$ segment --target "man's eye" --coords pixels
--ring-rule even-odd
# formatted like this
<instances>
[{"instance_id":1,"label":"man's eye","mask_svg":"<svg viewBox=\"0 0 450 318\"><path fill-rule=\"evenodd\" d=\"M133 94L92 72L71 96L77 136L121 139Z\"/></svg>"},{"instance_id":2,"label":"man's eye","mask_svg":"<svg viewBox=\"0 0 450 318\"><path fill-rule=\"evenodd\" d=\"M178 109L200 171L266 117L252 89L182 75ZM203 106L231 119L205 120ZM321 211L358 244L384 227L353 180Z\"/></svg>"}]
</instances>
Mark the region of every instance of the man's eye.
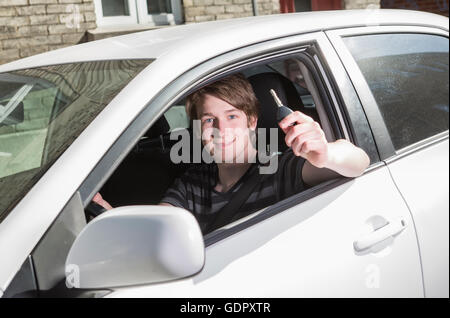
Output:
<instances>
[{"instance_id":1,"label":"man's eye","mask_svg":"<svg viewBox=\"0 0 450 318\"><path fill-rule=\"evenodd\" d=\"M229 119L234 119L238 117L235 115L229 115Z\"/></svg>"},{"instance_id":2,"label":"man's eye","mask_svg":"<svg viewBox=\"0 0 450 318\"><path fill-rule=\"evenodd\" d=\"M214 120L212 118L208 118L204 120L204 123L210 123Z\"/></svg>"}]
</instances>

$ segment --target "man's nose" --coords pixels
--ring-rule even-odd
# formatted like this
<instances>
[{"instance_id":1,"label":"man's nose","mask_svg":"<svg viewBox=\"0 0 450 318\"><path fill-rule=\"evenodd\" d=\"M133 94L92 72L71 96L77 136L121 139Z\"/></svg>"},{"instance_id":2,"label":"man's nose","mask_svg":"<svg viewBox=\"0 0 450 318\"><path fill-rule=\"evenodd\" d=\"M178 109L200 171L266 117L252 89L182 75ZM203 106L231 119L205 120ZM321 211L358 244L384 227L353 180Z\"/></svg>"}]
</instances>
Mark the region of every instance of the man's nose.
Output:
<instances>
[{"instance_id":1,"label":"man's nose","mask_svg":"<svg viewBox=\"0 0 450 318\"><path fill-rule=\"evenodd\" d=\"M221 137L225 136L226 132L227 127L228 128L226 124L223 120L217 119L214 123L214 127L219 135Z\"/></svg>"}]
</instances>

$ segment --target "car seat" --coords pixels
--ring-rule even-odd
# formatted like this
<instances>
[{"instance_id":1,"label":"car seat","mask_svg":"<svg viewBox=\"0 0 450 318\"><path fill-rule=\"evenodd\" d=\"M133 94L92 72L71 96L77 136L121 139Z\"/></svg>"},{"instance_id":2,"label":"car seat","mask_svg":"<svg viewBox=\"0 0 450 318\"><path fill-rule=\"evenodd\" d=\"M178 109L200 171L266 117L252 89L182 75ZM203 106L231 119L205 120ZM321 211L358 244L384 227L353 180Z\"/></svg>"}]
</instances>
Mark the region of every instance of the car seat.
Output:
<instances>
[{"instance_id":1,"label":"car seat","mask_svg":"<svg viewBox=\"0 0 450 318\"><path fill-rule=\"evenodd\" d=\"M111 176L100 191L102 195L113 207L118 206L140 204L146 205L151 204L158 204L162 198L167 188L172 184L176 177L183 173L187 166L186 164L174 164L170 158L170 151L172 144L176 142L170 140L169 132L170 128L165 116L161 116L143 136Z\"/></svg>"}]
</instances>

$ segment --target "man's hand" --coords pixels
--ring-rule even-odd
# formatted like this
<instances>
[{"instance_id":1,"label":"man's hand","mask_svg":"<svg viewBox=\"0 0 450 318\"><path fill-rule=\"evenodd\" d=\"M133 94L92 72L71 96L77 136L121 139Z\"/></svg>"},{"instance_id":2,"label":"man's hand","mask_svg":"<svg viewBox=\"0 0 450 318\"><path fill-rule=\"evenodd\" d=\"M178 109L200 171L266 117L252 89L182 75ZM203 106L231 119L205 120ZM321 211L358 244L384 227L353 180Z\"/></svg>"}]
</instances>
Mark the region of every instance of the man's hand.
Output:
<instances>
[{"instance_id":1,"label":"man's hand","mask_svg":"<svg viewBox=\"0 0 450 318\"><path fill-rule=\"evenodd\" d=\"M293 152L296 156L300 156L304 158L316 167L321 168L325 166L329 160L328 142L327 141L324 133L319 124L310 117L304 114L299 111L295 111L284 118L279 124L280 128L286 133L285 140L287 146L292 148ZM289 126L295 122L296 126Z\"/></svg>"},{"instance_id":2,"label":"man's hand","mask_svg":"<svg viewBox=\"0 0 450 318\"><path fill-rule=\"evenodd\" d=\"M285 140L287 145L292 148L295 155L305 158L312 166L305 164L306 170L313 167L320 168L326 168L347 177L356 177L361 175L370 164L370 159L364 150L354 145L350 142L344 139L340 139L330 143L327 142L325 135L319 124L310 117L298 111L296 111L285 117L279 124L281 128L286 134ZM304 180L308 179L308 175L312 175L317 174L317 171L303 171ZM295 126L289 126L293 123L297 123ZM309 184L315 184L313 180Z\"/></svg>"},{"instance_id":3,"label":"man's hand","mask_svg":"<svg viewBox=\"0 0 450 318\"><path fill-rule=\"evenodd\" d=\"M108 202L103 199L100 193L98 193L93 197L92 201L93 201L98 204L105 208L105 209L110 210L114 208L108 203Z\"/></svg>"}]
</instances>

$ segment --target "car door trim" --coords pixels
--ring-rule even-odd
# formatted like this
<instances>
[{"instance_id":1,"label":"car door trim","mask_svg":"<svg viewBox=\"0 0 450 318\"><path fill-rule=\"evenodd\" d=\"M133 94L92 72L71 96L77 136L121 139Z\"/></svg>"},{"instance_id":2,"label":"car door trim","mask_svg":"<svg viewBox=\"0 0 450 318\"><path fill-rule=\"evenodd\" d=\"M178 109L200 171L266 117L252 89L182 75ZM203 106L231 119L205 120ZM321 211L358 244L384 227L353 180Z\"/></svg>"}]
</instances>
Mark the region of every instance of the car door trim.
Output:
<instances>
[{"instance_id":1,"label":"car door trim","mask_svg":"<svg viewBox=\"0 0 450 318\"><path fill-rule=\"evenodd\" d=\"M222 240L246 229L280 213L301 203L317 196L325 192L352 180L352 178L336 178L325 182L317 186L308 189L287 198L272 205L258 211L250 215L225 226L213 232L209 233L204 236L205 246L206 248Z\"/></svg>"},{"instance_id":2,"label":"car door trim","mask_svg":"<svg viewBox=\"0 0 450 318\"><path fill-rule=\"evenodd\" d=\"M323 64L325 74L334 90L336 99L338 100L338 105L342 105L341 111L343 115L343 120L345 120L350 131L350 135L353 136L355 144L364 149L368 155L372 164L379 162L380 158L378 149L366 115L363 108L360 100L351 81L349 76L331 42L327 39L320 43L318 55Z\"/></svg>"},{"instance_id":3,"label":"car door trim","mask_svg":"<svg viewBox=\"0 0 450 318\"><path fill-rule=\"evenodd\" d=\"M389 164L398 160L402 158L418 152L426 148L430 147L443 141L449 139L449 132L448 130L430 137L410 145L397 151L395 155L385 160L386 164Z\"/></svg>"}]
</instances>

